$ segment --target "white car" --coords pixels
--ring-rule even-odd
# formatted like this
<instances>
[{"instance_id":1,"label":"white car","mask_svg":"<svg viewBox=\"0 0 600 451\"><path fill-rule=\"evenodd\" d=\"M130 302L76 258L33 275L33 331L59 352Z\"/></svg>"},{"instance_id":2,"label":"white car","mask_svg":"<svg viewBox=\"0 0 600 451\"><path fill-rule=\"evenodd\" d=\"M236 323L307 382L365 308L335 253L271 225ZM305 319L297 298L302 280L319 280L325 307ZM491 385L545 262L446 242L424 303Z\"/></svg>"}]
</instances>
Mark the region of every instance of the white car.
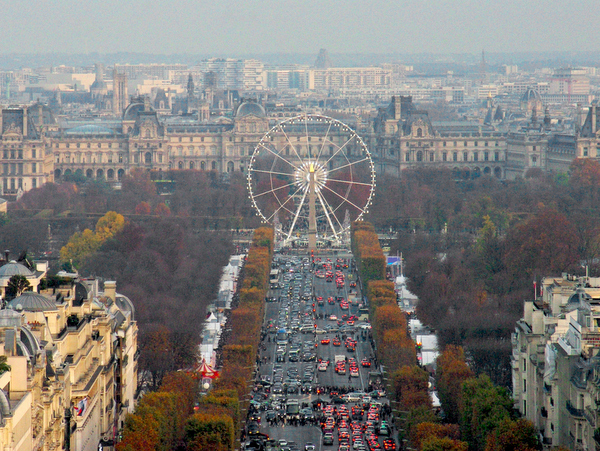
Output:
<instances>
[{"instance_id":1,"label":"white car","mask_svg":"<svg viewBox=\"0 0 600 451\"><path fill-rule=\"evenodd\" d=\"M318 367L318 371L322 372L326 371L328 367L327 362L321 362Z\"/></svg>"},{"instance_id":2,"label":"white car","mask_svg":"<svg viewBox=\"0 0 600 451\"><path fill-rule=\"evenodd\" d=\"M330 315L328 319L331 321L337 321L338 319L336 315Z\"/></svg>"}]
</instances>

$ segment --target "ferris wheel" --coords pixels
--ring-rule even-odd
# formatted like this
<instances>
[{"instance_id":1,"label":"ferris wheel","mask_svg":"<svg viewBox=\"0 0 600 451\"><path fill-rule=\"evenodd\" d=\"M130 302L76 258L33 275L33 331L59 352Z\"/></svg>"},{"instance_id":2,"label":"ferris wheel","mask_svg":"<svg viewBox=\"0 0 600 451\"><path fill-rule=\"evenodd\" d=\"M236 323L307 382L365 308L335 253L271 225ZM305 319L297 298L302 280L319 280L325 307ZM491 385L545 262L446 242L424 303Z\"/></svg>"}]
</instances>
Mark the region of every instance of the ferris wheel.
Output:
<instances>
[{"instance_id":1,"label":"ferris wheel","mask_svg":"<svg viewBox=\"0 0 600 451\"><path fill-rule=\"evenodd\" d=\"M263 221L274 225L284 240L289 241L308 236L308 245L312 250L317 246L317 239L339 240L348 235L350 222L359 220L368 212L375 186L375 168L368 148L354 130L338 120L322 115L303 114L278 123L263 136L257 145L251 158L247 175L249 193L252 204Z\"/></svg>"}]
</instances>

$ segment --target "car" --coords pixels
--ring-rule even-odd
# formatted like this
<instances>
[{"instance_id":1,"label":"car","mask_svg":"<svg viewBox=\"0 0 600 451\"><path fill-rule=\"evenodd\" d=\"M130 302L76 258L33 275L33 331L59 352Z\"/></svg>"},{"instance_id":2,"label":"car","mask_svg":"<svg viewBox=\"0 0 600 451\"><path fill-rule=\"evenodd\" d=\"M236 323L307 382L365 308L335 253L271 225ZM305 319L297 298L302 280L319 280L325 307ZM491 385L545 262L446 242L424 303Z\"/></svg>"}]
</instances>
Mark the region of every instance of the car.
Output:
<instances>
[{"instance_id":1,"label":"car","mask_svg":"<svg viewBox=\"0 0 600 451\"><path fill-rule=\"evenodd\" d=\"M385 439L383 442L384 449L387 451L395 451L396 449L396 442L392 439Z\"/></svg>"},{"instance_id":2,"label":"car","mask_svg":"<svg viewBox=\"0 0 600 451\"><path fill-rule=\"evenodd\" d=\"M328 366L326 362L321 362L318 367L318 371L322 372L326 371Z\"/></svg>"},{"instance_id":3,"label":"car","mask_svg":"<svg viewBox=\"0 0 600 451\"><path fill-rule=\"evenodd\" d=\"M323 345L327 345L330 344L331 340L329 338L325 338L321 340L321 344Z\"/></svg>"},{"instance_id":4,"label":"car","mask_svg":"<svg viewBox=\"0 0 600 451\"><path fill-rule=\"evenodd\" d=\"M332 433L327 433L323 435L323 445L330 446L332 446L334 442L333 435Z\"/></svg>"},{"instance_id":5,"label":"car","mask_svg":"<svg viewBox=\"0 0 600 451\"><path fill-rule=\"evenodd\" d=\"M316 446L311 442L307 442L305 445L304 450L307 451L314 451L316 450Z\"/></svg>"},{"instance_id":6,"label":"car","mask_svg":"<svg viewBox=\"0 0 600 451\"><path fill-rule=\"evenodd\" d=\"M333 315L330 315L328 319L331 321L337 321L338 319L336 315L332 314Z\"/></svg>"},{"instance_id":7,"label":"car","mask_svg":"<svg viewBox=\"0 0 600 451\"><path fill-rule=\"evenodd\" d=\"M371 363L367 358L363 358L361 361L361 365L364 367L371 367Z\"/></svg>"},{"instance_id":8,"label":"car","mask_svg":"<svg viewBox=\"0 0 600 451\"><path fill-rule=\"evenodd\" d=\"M334 338L333 342L333 346L341 346L341 342L338 338Z\"/></svg>"}]
</instances>

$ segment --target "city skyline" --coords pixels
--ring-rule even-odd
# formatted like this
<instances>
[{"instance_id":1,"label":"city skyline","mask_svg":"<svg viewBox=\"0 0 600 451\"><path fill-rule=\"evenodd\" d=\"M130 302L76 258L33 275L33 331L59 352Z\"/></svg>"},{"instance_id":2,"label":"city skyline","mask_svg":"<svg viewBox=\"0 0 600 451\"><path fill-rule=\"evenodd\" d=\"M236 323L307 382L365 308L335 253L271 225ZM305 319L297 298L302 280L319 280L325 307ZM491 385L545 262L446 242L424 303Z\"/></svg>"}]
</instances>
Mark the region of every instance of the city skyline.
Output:
<instances>
[{"instance_id":1,"label":"city skyline","mask_svg":"<svg viewBox=\"0 0 600 451\"><path fill-rule=\"evenodd\" d=\"M17 3L3 2L4 17L19 17L20 20L8 21L0 31L0 37L4 43L2 54L63 52L70 53L149 52L158 54L191 53L236 54L315 52L319 48L325 48L334 53L455 53L500 52L599 51L598 43L589 39L594 33L592 17L600 13L600 3L589 0L583 0L571 3L568 9L557 1L521 2L512 0L494 4L465 0L449 2L440 0L388 2L331 1L321 2L310 0L298 3L257 0L253 2L227 1L210 5L186 0L176 4L154 1L132 0L123 4L112 0L100 3L85 3L62 0L51 2L33 0L25 13ZM24 23L28 32L22 32Z\"/></svg>"}]
</instances>

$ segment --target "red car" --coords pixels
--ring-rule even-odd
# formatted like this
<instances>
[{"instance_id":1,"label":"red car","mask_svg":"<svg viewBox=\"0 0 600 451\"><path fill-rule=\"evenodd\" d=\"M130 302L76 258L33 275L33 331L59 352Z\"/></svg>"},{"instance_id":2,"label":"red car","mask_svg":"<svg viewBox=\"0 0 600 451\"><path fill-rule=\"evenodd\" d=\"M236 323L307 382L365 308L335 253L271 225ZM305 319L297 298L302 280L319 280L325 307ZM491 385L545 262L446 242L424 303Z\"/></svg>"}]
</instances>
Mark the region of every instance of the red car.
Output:
<instances>
[{"instance_id":1,"label":"red car","mask_svg":"<svg viewBox=\"0 0 600 451\"><path fill-rule=\"evenodd\" d=\"M395 451L396 449L396 444L394 440L392 439L385 439L383 442L384 449L387 451Z\"/></svg>"},{"instance_id":2,"label":"red car","mask_svg":"<svg viewBox=\"0 0 600 451\"><path fill-rule=\"evenodd\" d=\"M369 367L371 366L371 362L368 359L364 358L363 360L362 358L361 365L364 367Z\"/></svg>"},{"instance_id":3,"label":"red car","mask_svg":"<svg viewBox=\"0 0 600 451\"><path fill-rule=\"evenodd\" d=\"M330 344L330 341L332 341L328 338L324 339L322 339L321 342L322 345L326 345Z\"/></svg>"}]
</instances>

